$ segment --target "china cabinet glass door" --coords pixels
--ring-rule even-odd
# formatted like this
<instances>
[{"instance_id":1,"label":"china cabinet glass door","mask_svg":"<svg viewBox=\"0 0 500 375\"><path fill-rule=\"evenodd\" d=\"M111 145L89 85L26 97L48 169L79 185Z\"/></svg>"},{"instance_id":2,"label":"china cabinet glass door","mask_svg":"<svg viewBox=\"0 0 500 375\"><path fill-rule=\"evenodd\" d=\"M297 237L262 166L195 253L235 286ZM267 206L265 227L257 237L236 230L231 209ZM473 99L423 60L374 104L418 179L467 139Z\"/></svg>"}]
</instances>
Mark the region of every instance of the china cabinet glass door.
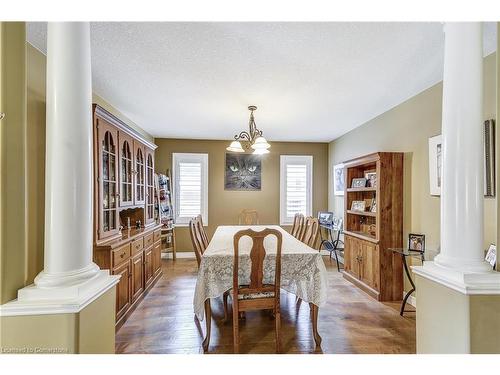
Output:
<instances>
[{"instance_id":1,"label":"china cabinet glass door","mask_svg":"<svg viewBox=\"0 0 500 375\"><path fill-rule=\"evenodd\" d=\"M135 177L135 197L134 197L136 205L140 205L145 203L145 161L143 148L141 144L134 142L135 164L135 171L134 169Z\"/></svg>"},{"instance_id":2,"label":"china cabinet glass door","mask_svg":"<svg viewBox=\"0 0 500 375\"><path fill-rule=\"evenodd\" d=\"M118 195L118 178L117 131L105 124L101 124L99 128L99 154L100 170L99 187L100 191L99 208L100 225L99 232L99 237L102 238L115 234L119 230L118 225L119 221L118 214L118 204L117 199Z\"/></svg>"},{"instance_id":3,"label":"china cabinet glass door","mask_svg":"<svg viewBox=\"0 0 500 375\"><path fill-rule=\"evenodd\" d=\"M133 170L132 145L133 139L121 133L119 134L120 142L120 206L128 206L133 204L133 183L132 176Z\"/></svg>"},{"instance_id":4,"label":"china cabinet glass door","mask_svg":"<svg viewBox=\"0 0 500 375\"><path fill-rule=\"evenodd\" d=\"M152 223L154 220L154 171L153 156L152 152L147 150L146 153L146 224Z\"/></svg>"}]
</instances>

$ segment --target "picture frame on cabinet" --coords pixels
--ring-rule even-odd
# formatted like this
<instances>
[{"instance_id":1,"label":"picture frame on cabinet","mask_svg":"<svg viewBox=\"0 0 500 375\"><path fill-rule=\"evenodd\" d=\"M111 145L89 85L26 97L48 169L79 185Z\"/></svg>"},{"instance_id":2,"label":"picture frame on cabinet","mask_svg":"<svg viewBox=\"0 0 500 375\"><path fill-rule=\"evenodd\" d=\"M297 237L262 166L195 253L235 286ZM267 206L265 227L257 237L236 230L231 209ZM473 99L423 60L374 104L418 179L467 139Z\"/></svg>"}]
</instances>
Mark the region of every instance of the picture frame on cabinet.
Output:
<instances>
[{"instance_id":1,"label":"picture frame on cabinet","mask_svg":"<svg viewBox=\"0 0 500 375\"><path fill-rule=\"evenodd\" d=\"M367 180L366 185L368 187L374 187L374 189L377 185L377 173L375 172L366 172L365 174L366 182Z\"/></svg>"},{"instance_id":2,"label":"picture frame on cabinet","mask_svg":"<svg viewBox=\"0 0 500 375\"><path fill-rule=\"evenodd\" d=\"M496 249L496 245L492 244L490 244L490 245L487 252L485 259L493 268L495 271L496 266L497 256Z\"/></svg>"},{"instance_id":3,"label":"picture frame on cabinet","mask_svg":"<svg viewBox=\"0 0 500 375\"><path fill-rule=\"evenodd\" d=\"M352 201L351 206L351 210L353 211L364 212L366 207L366 203L363 199L361 202L361 200L359 201Z\"/></svg>"},{"instance_id":4,"label":"picture frame on cabinet","mask_svg":"<svg viewBox=\"0 0 500 375\"><path fill-rule=\"evenodd\" d=\"M352 180L351 187L354 188L361 188L366 187L366 178L362 177L363 178L353 178Z\"/></svg>"},{"instance_id":5,"label":"picture frame on cabinet","mask_svg":"<svg viewBox=\"0 0 500 375\"><path fill-rule=\"evenodd\" d=\"M417 251L424 252L425 250L425 235L423 234L418 234L410 233L408 237L408 249L413 251Z\"/></svg>"},{"instance_id":6,"label":"picture frame on cabinet","mask_svg":"<svg viewBox=\"0 0 500 375\"><path fill-rule=\"evenodd\" d=\"M334 195L337 196L343 196L344 194L345 186L345 182L344 165L345 164L341 163L333 166L333 175Z\"/></svg>"}]
</instances>

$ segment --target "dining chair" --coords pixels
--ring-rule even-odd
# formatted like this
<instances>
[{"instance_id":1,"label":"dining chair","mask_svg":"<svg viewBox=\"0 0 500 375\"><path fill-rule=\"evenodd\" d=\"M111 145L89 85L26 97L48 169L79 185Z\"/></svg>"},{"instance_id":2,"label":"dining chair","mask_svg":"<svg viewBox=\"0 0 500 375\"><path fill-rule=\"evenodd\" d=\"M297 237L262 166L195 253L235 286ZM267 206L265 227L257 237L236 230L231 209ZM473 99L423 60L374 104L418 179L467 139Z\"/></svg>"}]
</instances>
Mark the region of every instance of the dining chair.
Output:
<instances>
[{"instance_id":1,"label":"dining chair","mask_svg":"<svg viewBox=\"0 0 500 375\"><path fill-rule=\"evenodd\" d=\"M304 215L300 213L296 213L294 219L293 225L291 231L291 235L299 239L301 234L304 222Z\"/></svg>"},{"instance_id":2,"label":"dining chair","mask_svg":"<svg viewBox=\"0 0 500 375\"><path fill-rule=\"evenodd\" d=\"M208 237L204 229L201 215L200 215L190 220L189 225L190 234L195 254L197 260L198 268L200 267L201 261L202 256L209 244ZM226 322L228 318L227 309L228 298L230 293L227 290L223 295L224 317L224 322Z\"/></svg>"},{"instance_id":3,"label":"dining chair","mask_svg":"<svg viewBox=\"0 0 500 375\"><path fill-rule=\"evenodd\" d=\"M199 227L203 228L199 221L199 217L197 217L190 220L189 225L189 229L192 243L196 258L199 268L201 262L201 258L207 246L206 246L201 232Z\"/></svg>"},{"instance_id":4,"label":"dining chair","mask_svg":"<svg viewBox=\"0 0 500 375\"><path fill-rule=\"evenodd\" d=\"M319 229L319 221L317 218L311 217L307 217L304 224L303 233L301 240L303 243L312 248L316 247L315 246L318 233Z\"/></svg>"},{"instance_id":5,"label":"dining chair","mask_svg":"<svg viewBox=\"0 0 500 375\"><path fill-rule=\"evenodd\" d=\"M205 249L208 247L209 241L207 234L204 228L203 223L202 216L200 215L199 214L196 218L199 229L203 242L204 247Z\"/></svg>"},{"instance_id":6,"label":"dining chair","mask_svg":"<svg viewBox=\"0 0 500 375\"><path fill-rule=\"evenodd\" d=\"M279 353L281 348L281 341L280 332L281 328L280 299L281 261L282 237L281 232L275 229L267 228L259 232L254 231L250 229L240 231L235 234L233 239L234 247L233 286L232 290L233 310L233 343L234 353L239 353L239 313L251 310L270 310L274 311L275 321L276 352ZM251 237L252 243L252 247L250 251L251 271L249 285L240 285L238 277L239 263L239 245L240 239L245 236ZM264 259L266 254L266 250L264 246L264 241L267 236L276 236L275 278L274 279L274 284L264 284L263 280L264 276Z\"/></svg>"},{"instance_id":7,"label":"dining chair","mask_svg":"<svg viewBox=\"0 0 500 375\"><path fill-rule=\"evenodd\" d=\"M238 220L239 225L258 225L259 223L259 218L258 213L256 210L250 209L244 209L240 212Z\"/></svg>"}]
</instances>

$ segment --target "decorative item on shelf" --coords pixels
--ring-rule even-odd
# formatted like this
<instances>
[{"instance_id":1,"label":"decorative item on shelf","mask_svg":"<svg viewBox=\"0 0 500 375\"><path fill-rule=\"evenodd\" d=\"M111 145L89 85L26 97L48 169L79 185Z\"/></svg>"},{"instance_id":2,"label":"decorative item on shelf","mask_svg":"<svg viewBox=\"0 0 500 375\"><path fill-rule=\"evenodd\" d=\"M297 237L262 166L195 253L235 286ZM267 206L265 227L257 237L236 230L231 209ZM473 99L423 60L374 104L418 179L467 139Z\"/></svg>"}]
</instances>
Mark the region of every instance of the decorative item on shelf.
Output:
<instances>
[{"instance_id":1,"label":"decorative item on shelf","mask_svg":"<svg viewBox=\"0 0 500 375\"><path fill-rule=\"evenodd\" d=\"M367 182L367 184L366 186L375 188L377 185L377 173L375 172L366 172L365 174L365 178Z\"/></svg>"},{"instance_id":2,"label":"decorative item on shelf","mask_svg":"<svg viewBox=\"0 0 500 375\"><path fill-rule=\"evenodd\" d=\"M231 142L230 146L226 148L227 151L239 153L243 153L247 149L252 148L255 155L260 155L269 153L270 146L266 139L262 136L263 132L257 128L254 118L253 112L258 108L255 106L249 106L248 108L250 111L249 127L249 131L243 131L238 134L234 136L234 141ZM243 147L241 142L244 142Z\"/></svg>"},{"instance_id":3,"label":"decorative item on shelf","mask_svg":"<svg viewBox=\"0 0 500 375\"><path fill-rule=\"evenodd\" d=\"M497 258L496 251L496 245L492 244L490 244L485 259L493 268L495 271L496 267L496 262Z\"/></svg>"},{"instance_id":4,"label":"decorative item on shelf","mask_svg":"<svg viewBox=\"0 0 500 375\"><path fill-rule=\"evenodd\" d=\"M165 174L159 174L158 180L159 190L159 218L161 223L165 226L169 228L173 226L174 218L173 213L173 209L171 197L170 180L170 174L168 168Z\"/></svg>"},{"instance_id":5,"label":"decorative item on shelf","mask_svg":"<svg viewBox=\"0 0 500 375\"><path fill-rule=\"evenodd\" d=\"M140 220L137 220L136 223L136 229L140 229L142 226L142 224Z\"/></svg>"},{"instance_id":6,"label":"decorative item on shelf","mask_svg":"<svg viewBox=\"0 0 500 375\"><path fill-rule=\"evenodd\" d=\"M374 198L370 207L370 212L375 213L377 212L376 198L375 200Z\"/></svg>"},{"instance_id":7,"label":"decorative item on shelf","mask_svg":"<svg viewBox=\"0 0 500 375\"><path fill-rule=\"evenodd\" d=\"M351 210L354 211L363 212L365 211L365 207L366 203L363 199L363 201L352 201L351 206Z\"/></svg>"},{"instance_id":8,"label":"decorative item on shelf","mask_svg":"<svg viewBox=\"0 0 500 375\"><path fill-rule=\"evenodd\" d=\"M410 233L409 236L408 245L408 249L411 250L418 251L422 252L425 251L425 235L421 234L416 234Z\"/></svg>"},{"instance_id":9,"label":"decorative item on shelf","mask_svg":"<svg viewBox=\"0 0 500 375\"><path fill-rule=\"evenodd\" d=\"M368 229L368 233L372 236L376 236L376 225L374 224L370 224Z\"/></svg>"},{"instance_id":10,"label":"decorative item on shelf","mask_svg":"<svg viewBox=\"0 0 500 375\"><path fill-rule=\"evenodd\" d=\"M344 196L345 184L344 164L340 163L333 166L334 189L334 195L339 196Z\"/></svg>"},{"instance_id":11,"label":"decorative item on shelf","mask_svg":"<svg viewBox=\"0 0 500 375\"><path fill-rule=\"evenodd\" d=\"M365 203L365 210L367 211L371 211L371 208L375 199L373 198L366 198L364 199Z\"/></svg>"},{"instance_id":12,"label":"decorative item on shelf","mask_svg":"<svg viewBox=\"0 0 500 375\"><path fill-rule=\"evenodd\" d=\"M352 183L351 187L354 188L361 188L366 187L366 178L362 177L364 178L354 178L352 179Z\"/></svg>"},{"instance_id":13,"label":"decorative item on shelf","mask_svg":"<svg viewBox=\"0 0 500 375\"><path fill-rule=\"evenodd\" d=\"M225 178L225 184L224 186L225 190L237 190L250 191L261 190L261 159L258 155L248 154L242 154L244 155L236 154L226 153Z\"/></svg>"}]
</instances>

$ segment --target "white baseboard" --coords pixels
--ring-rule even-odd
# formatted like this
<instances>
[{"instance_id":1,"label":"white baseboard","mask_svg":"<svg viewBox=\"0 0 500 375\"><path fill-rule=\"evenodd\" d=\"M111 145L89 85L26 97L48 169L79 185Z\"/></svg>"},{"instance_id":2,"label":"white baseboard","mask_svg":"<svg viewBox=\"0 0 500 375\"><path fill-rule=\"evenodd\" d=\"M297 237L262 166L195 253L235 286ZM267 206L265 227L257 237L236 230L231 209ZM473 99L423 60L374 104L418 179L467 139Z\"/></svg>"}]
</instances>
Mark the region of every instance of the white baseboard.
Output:
<instances>
[{"instance_id":1,"label":"white baseboard","mask_svg":"<svg viewBox=\"0 0 500 375\"><path fill-rule=\"evenodd\" d=\"M407 303L409 304L416 308L417 307L416 304L417 303L416 298L414 295L412 295L408 298ZM403 292L403 299L406 294L406 292Z\"/></svg>"},{"instance_id":2,"label":"white baseboard","mask_svg":"<svg viewBox=\"0 0 500 375\"><path fill-rule=\"evenodd\" d=\"M182 252L176 251L176 258L179 259L196 259L195 253L191 251L187 252ZM162 253L161 255L162 259L173 259L173 253L169 252L170 253Z\"/></svg>"}]
</instances>

